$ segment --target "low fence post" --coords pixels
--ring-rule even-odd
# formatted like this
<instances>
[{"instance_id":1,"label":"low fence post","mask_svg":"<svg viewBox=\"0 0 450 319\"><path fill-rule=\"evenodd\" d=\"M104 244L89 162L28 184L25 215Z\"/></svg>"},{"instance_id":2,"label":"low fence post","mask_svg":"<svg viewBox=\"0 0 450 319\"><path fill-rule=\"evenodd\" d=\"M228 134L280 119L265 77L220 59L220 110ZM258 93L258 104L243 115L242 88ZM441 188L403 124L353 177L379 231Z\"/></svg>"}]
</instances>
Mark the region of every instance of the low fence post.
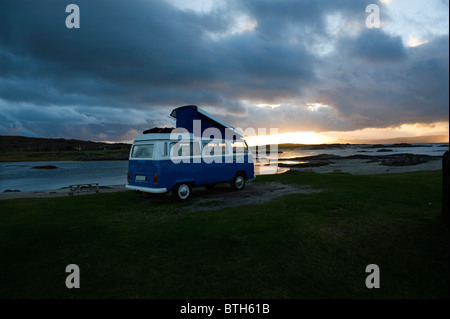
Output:
<instances>
[{"instance_id":1,"label":"low fence post","mask_svg":"<svg viewBox=\"0 0 450 319\"><path fill-rule=\"evenodd\" d=\"M448 207L449 191L449 151L447 151L443 154L442 159L442 213L444 218L448 219L449 217Z\"/></svg>"}]
</instances>

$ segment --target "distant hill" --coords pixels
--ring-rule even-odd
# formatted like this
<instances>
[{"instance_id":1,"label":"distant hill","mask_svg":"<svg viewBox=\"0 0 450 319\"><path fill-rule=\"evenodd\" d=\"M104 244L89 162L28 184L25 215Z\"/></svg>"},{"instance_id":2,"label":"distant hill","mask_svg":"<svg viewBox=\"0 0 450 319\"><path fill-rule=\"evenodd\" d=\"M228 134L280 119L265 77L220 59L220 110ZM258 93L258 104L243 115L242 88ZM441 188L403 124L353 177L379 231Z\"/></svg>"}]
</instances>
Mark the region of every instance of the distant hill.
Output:
<instances>
[{"instance_id":1,"label":"distant hill","mask_svg":"<svg viewBox=\"0 0 450 319\"><path fill-rule=\"evenodd\" d=\"M114 150L129 149L131 144L120 143L110 144L110 143L86 141L71 139L69 140L61 138L56 139L48 138L36 138L20 136L0 136L0 152L19 152L23 151L28 152L37 152L60 151L83 151L106 150Z\"/></svg>"},{"instance_id":2,"label":"distant hill","mask_svg":"<svg viewBox=\"0 0 450 319\"><path fill-rule=\"evenodd\" d=\"M449 135L432 135L430 136L404 137L393 138L387 139L338 139L337 143L346 144L384 144L407 143L449 143Z\"/></svg>"}]
</instances>

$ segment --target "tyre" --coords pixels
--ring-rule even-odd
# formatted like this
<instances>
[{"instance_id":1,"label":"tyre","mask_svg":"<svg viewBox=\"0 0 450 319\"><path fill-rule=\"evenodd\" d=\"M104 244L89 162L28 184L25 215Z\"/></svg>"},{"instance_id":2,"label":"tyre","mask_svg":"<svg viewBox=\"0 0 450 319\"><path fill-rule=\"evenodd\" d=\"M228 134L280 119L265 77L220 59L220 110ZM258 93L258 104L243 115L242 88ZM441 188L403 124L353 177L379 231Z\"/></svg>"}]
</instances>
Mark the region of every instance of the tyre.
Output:
<instances>
[{"instance_id":1,"label":"tyre","mask_svg":"<svg viewBox=\"0 0 450 319\"><path fill-rule=\"evenodd\" d=\"M242 173L237 173L231 183L231 187L235 190L241 191L240 190L244 189L246 182L245 175Z\"/></svg>"},{"instance_id":2,"label":"tyre","mask_svg":"<svg viewBox=\"0 0 450 319\"><path fill-rule=\"evenodd\" d=\"M181 183L175 185L172 190L172 195L176 200L181 201L186 201L190 199L192 191L192 186L188 183Z\"/></svg>"}]
</instances>

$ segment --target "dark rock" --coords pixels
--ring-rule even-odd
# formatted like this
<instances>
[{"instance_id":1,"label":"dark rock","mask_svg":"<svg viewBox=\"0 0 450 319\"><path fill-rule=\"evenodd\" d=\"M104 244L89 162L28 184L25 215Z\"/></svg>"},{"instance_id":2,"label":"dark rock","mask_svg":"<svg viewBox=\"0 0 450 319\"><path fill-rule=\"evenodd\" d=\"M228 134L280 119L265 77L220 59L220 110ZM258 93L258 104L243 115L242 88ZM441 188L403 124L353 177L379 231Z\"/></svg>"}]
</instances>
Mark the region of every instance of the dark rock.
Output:
<instances>
[{"instance_id":1,"label":"dark rock","mask_svg":"<svg viewBox=\"0 0 450 319\"><path fill-rule=\"evenodd\" d=\"M407 143L394 143L396 144L392 144L392 146L397 147L415 147L414 145Z\"/></svg>"},{"instance_id":2,"label":"dark rock","mask_svg":"<svg viewBox=\"0 0 450 319\"><path fill-rule=\"evenodd\" d=\"M31 168L36 169L57 169L59 168L53 165L44 165L42 166L34 166Z\"/></svg>"},{"instance_id":3,"label":"dark rock","mask_svg":"<svg viewBox=\"0 0 450 319\"><path fill-rule=\"evenodd\" d=\"M387 149L383 148L376 151L377 152L392 152L392 149Z\"/></svg>"},{"instance_id":4,"label":"dark rock","mask_svg":"<svg viewBox=\"0 0 450 319\"><path fill-rule=\"evenodd\" d=\"M353 155L352 155L344 157L342 158L349 159L367 159L369 160L378 158L375 156L359 154L355 154Z\"/></svg>"},{"instance_id":5,"label":"dark rock","mask_svg":"<svg viewBox=\"0 0 450 319\"><path fill-rule=\"evenodd\" d=\"M16 192L22 192L19 190L12 190L8 189L3 191L5 192L3 193Z\"/></svg>"},{"instance_id":6,"label":"dark rock","mask_svg":"<svg viewBox=\"0 0 450 319\"><path fill-rule=\"evenodd\" d=\"M298 167L302 168L313 167L326 166L324 165L334 164L334 162L328 161L313 160L305 163L297 163L299 164L294 163L290 163L286 164L281 162L281 163L278 164L279 167L291 167L293 168Z\"/></svg>"},{"instance_id":7,"label":"dark rock","mask_svg":"<svg viewBox=\"0 0 450 319\"><path fill-rule=\"evenodd\" d=\"M416 165L428 162L432 157L425 155L403 154L402 155L395 157L384 159L382 160L381 164L387 166L405 166Z\"/></svg>"}]
</instances>

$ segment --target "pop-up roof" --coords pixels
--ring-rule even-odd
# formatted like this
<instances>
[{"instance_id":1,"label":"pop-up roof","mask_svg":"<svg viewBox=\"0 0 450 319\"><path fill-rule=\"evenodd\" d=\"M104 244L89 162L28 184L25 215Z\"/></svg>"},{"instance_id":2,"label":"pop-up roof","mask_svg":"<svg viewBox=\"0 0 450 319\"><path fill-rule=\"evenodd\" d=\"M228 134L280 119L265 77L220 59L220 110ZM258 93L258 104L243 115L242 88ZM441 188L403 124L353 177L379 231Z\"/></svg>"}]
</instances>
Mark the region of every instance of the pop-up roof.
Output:
<instances>
[{"instance_id":1,"label":"pop-up roof","mask_svg":"<svg viewBox=\"0 0 450 319\"><path fill-rule=\"evenodd\" d=\"M233 127L219 120L210 114L195 105L188 105L179 107L173 110L170 115L176 119L176 127L184 128L189 132L195 134L193 125L195 120L200 120L201 128L201 133L208 128L217 128L221 133L224 139L228 136L233 139L233 135L238 137L243 138L243 134L237 130ZM225 134L226 130L229 130L228 134Z\"/></svg>"}]
</instances>

